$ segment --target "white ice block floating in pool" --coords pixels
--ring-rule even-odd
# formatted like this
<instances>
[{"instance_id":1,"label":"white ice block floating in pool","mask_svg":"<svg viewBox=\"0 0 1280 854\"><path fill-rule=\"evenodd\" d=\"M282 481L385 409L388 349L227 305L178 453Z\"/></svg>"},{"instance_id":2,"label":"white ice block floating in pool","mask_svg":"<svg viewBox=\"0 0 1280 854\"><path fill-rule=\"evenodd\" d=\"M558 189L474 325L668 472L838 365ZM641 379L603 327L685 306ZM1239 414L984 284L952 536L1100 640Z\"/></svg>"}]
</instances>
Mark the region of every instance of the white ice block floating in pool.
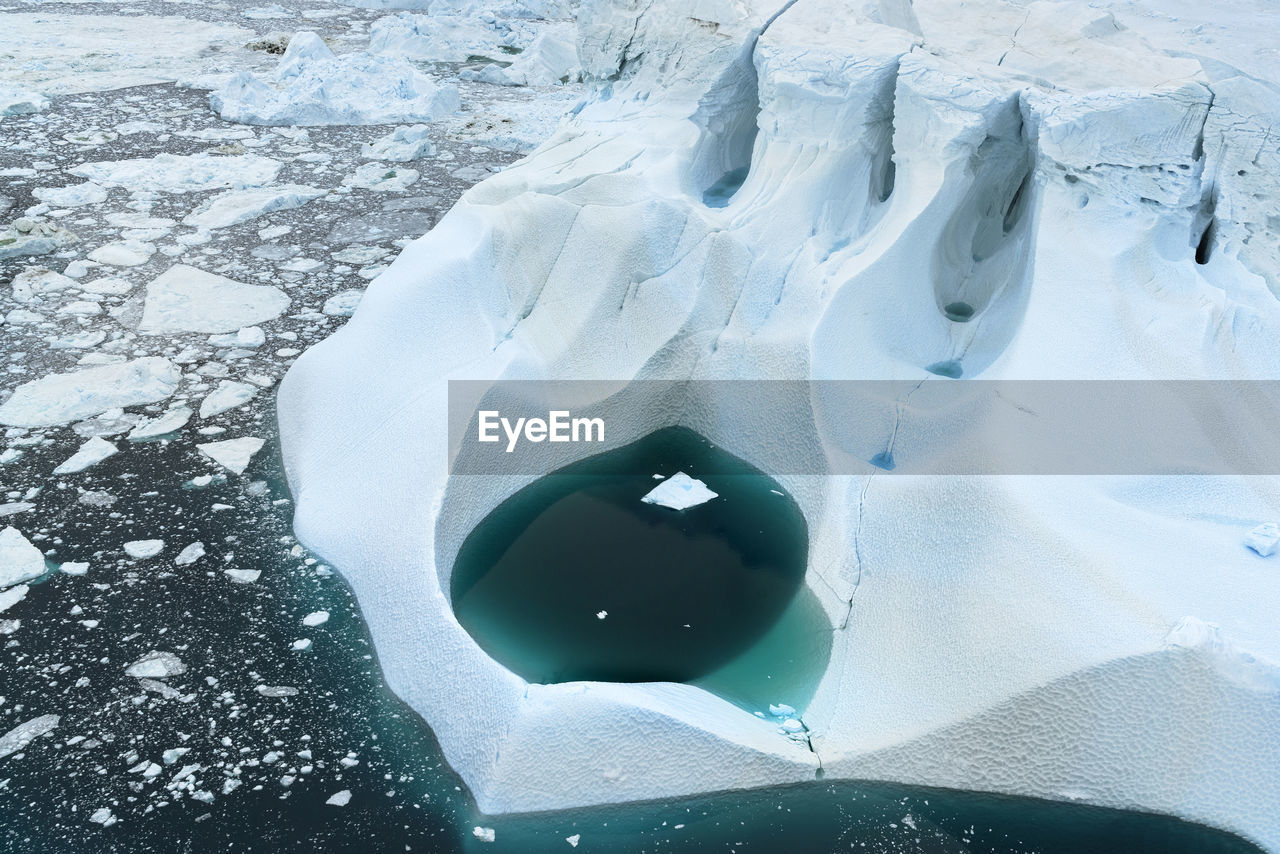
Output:
<instances>
[{"instance_id":1,"label":"white ice block floating in pool","mask_svg":"<svg viewBox=\"0 0 1280 854\"><path fill-rule=\"evenodd\" d=\"M1245 540L1245 545L1263 557L1267 557L1273 554L1280 543L1280 524L1269 522L1258 526L1249 533Z\"/></svg>"},{"instance_id":2,"label":"white ice block floating in pool","mask_svg":"<svg viewBox=\"0 0 1280 854\"><path fill-rule=\"evenodd\" d=\"M683 472L677 473L656 486L642 498L642 502L655 504L677 510L682 510L703 504L719 496L712 491L700 480L692 478Z\"/></svg>"}]
</instances>

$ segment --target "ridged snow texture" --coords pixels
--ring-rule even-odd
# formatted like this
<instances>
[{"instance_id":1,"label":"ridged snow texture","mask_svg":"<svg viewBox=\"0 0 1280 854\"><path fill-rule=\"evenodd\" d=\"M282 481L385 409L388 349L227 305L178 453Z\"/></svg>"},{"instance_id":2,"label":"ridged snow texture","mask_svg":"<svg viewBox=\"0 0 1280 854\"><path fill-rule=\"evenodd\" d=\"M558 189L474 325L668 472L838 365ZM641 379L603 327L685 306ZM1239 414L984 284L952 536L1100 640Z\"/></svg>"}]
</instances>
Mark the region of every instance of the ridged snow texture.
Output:
<instances>
[{"instance_id":1,"label":"ridged snow texture","mask_svg":"<svg viewBox=\"0 0 1280 854\"><path fill-rule=\"evenodd\" d=\"M452 616L447 594L453 556L473 524L522 484L517 478L447 477L446 381L451 378L953 379L1280 379L1278 89L1224 65L1159 52L1107 13L1078 3L988 4L842 0L705 0L587 2L580 13L579 61L601 90L531 157L480 184L371 286L351 323L298 361L280 388L280 418L300 537L338 566L356 589L392 687L427 719L484 810L501 812L656 797L814 778L878 778L1164 811L1233 830L1280 852L1280 566L1242 545L1252 527L1280 516L1280 483L1268 478L1033 478L853 476L779 478L804 508L812 532L808 586L825 603L835 634L831 663L803 719L812 734L812 753L746 712L688 685L527 684L487 658ZM680 422L767 470L778 446L803 442L838 459L870 460L893 434L897 454L947 440L922 409L900 400L871 401L856 423L814 401L787 425L757 422L748 396L608 409L610 447Z\"/></svg>"}]
</instances>

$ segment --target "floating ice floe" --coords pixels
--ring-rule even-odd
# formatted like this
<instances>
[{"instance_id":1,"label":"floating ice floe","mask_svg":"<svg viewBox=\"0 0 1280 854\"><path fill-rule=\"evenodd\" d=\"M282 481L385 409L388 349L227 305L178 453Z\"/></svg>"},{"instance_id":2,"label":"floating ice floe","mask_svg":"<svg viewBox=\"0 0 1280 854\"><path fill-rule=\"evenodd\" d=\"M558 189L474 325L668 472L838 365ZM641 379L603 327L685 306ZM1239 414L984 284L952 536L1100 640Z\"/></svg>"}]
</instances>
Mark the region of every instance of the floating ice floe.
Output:
<instances>
[{"instance_id":1,"label":"floating ice floe","mask_svg":"<svg viewBox=\"0 0 1280 854\"><path fill-rule=\"evenodd\" d=\"M716 498L718 494L710 490L705 483L682 472L677 473L656 486L642 498L643 502L678 510L682 510L702 504Z\"/></svg>"},{"instance_id":2,"label":"floating ice floe","mask_svg":"<svg viewBox=\"0 0 1280 854\"><path fill-rule=\"evenodd\" d=\"M141 560L155 557L163 551L165 543L162 539L129 541L123 544L123 548L127 555L132 558Z\"/></svg>"},{"instance_id":3,"label":"floating ice floe","mask_svg":"<svg viewBox=\"0 0 1280 854\"><path fill-rule=\"evenodd\" d=\"M104 186L125 187L132 192L147 191L169 193L197 192L217 189L258 187L273 181L281 166L279 161L253 154L221 156L202 152L189 155L159 154L154 157L84 163L71 168L68 172Z\"/></svg>"},{"instance_id":4,"label":"floating ice floe","mask_svg":"<svg viewBox=\"0 0 1280 854\"><path fill-rule=\"evenodd\" d=\"M145 357L130 361L92 367L69 373L52 375L20 385L0 408L0 424L24 427L56 426L92 417L112 409L157 402L172 396L182 376L176 366L162 357Z\"/></svg>"},{"instance_id":5,"label":"floating ice floe","mask_svg":"<svg viewBox=\"0 0 1280 854\"><path fill-rule=\"evenodd\" d=\"M251 220L268 213L296 208L324 195L327 191L311 187L291 184L277 187L266 187L227 191L211 198L182 220L185 225L205 229L223 228Z\"/></svg>"},{"instance_id":6,"label":"floating ice floe","mask_svg":"<svg viewBox=\"0 0 1280 854\"><path fill-rule=\"evenodd\" d=\"M179 263L147 285L143 314L139 331L147 335L180 332L227 333L278 317L288 306L291 298L274 286L244 284Z\"/></svg>"},{"instance_id":7,"label":"floating ice floe","mask_svg":"<svg viewBox=\"0 0 1280 854\"><path fill-rule=\"evenodd\" d=\"M419 174L416 170L400 167L389 167L380 163L368 163L358 166L353 174L343 179L342 184L350 187L383 191L401 192L418 180Z\"/></svg>"},{"instance_id":8,"label":"floating ice floe","mask_svg":"<svg viewBox=\"0 0 1280 854\"><path fill-rule=\"evenodd\" d=\"M41 266L25 267L25 269L14 277L10 285L12 298L16 302L26 304L36 297L58 293L70 288L80 287L74 280Z\"/></svg>"},{"instance_id":9,"label":"floating ice floe","mask_svg":"<svg viewBox=\"0 0 1280 854\"><path fill-rule=\"evenodd\" d=\"M1280 524L1273 522L1267 522L1256 527L1248 534L1245 540L1245 545L1261 556L1268 557L1274 554L1280 541Z\"/></svg>"},{"instance_id":10,"label":"floating ice floe","mask_svg":"<svg viewBox=\"0 0 1280 854\"><path fill-rule=\"evenodd\" d=\"M234 333L227 333L210 336L209 343L216 347L226 347L252 349L262 346L266 339L265 333L259 326L246 326Z\"/></svg>"},{"instance_id":11,"label":"floating ice floe","mask_svg":"<svg viewBox=\"0 0 1280 854\"><path fill-rule=\"evenodd\" d=\"M329 612L324 610L310 613L303 618L301 622L304 626L315 627L322 625L328 621L330 616Z\"/></svg>"},{"instance_id":12,"label":"floating ice floe","mask_svg":"<svg viewBox=\"0 0 1280 854\"><path fill-rule=\"evenodd\" d=\"M118 447L102 438L96 436L89 439L69 458L54 469L53 474L60 475L78 473L118 453Z\"/></svg>"},{"instance_id":13,"label":"floating ice floe","mask_svg":"<svg viewBox=\"0 0 1280 854\"><path fill-rule=\"evenodd\" d=\"M199 414L202 419L210 418L241 405L252 399L260 391L257 387L249 384L224 380L219 382L218 387L203 400L199 409Z\"/></svg>"},{"instance_id":14,"label":"floating ice floe","mask_svg":"<svg viewBox=\"0 0 1280 854\"><path fill-rule=\"evenodd\" d=\"M20 584L6 588L0 589L0 613L2 613L10 607L25 598L30 589L28 584Z\"/></svg>"},{"instance_id":15,"label":"floating ice floe","mask_svg":"<svg viewBox=\"0 0 1280 854\"><path fill-rule=\"evenodd\" d=\"M193 564L206 554L205 548L202 542L197 541L188 545L178 554L174 560L175 565L180 566L185 566Z\"/></svg>"},{"instance_id":16,"label":"floating ice floe","mask_svg":"<svg viewBox=\"0 0 1280 854\"><path fill-rule=\"evenodd\" d=\"M437 83L403 59L362 53L335 56L315 33L299 32L291 40L277 70L278 89L245 71L234 76L222 89L210 95L211 107L225 120L258 125L344 125L379 124L432 120L453 113L461 107L457 86Z\"/></svg>"},{"instance_id":17,"label":"floating ice floe","mask_svg":"<svg viewBox=\"0 0 1280 854\"><path fill-rule=\"evenodd\" d=\"M0 737L0 759L24 749L35 739L53 730L59 725L60 717L54 714L47 714L29 720L14 727Z\"/></svg>"},{"instance_id":18,"label":"floating ice floe","mask_svg":"<svg viewBox=\"0 0 1280 854\"><path fill-rule=\"evenodd\" d=\"M254 454L258 452L264 444L264 440L256 437L246 437L215 442L196 445L200 451L236 475L242 474L247 467Z\"/></svg>"},{"instance_id":19,"label":"floating ice floe","mask_svg":"<svg viewBox=\"0 0 1280 854\"><path fill-rule=\"evenodd\" d=\"M362 146L361 155L364 159L394 162L408 162L430 156L436 152L428 137L428 126L424 124L399 127L388 134Z\"/></svg>"},{"instance_id":20,"label":"floating ice floe","mask_svg":"<svg viewBox=\"0 0 1280 854\"><path fill-rule=\"evenodd\" d=\"M174 432L182 428L189 420L193 414L191 409L187 406L179 405L169 409L160 415L139 424L128 434L128 441L140 441L157 438Z\"/></svg>"},{"instance_id":21,"label":"floating ice floe","mask_svg":"<svg viewBox=\"0 0 1280 854\"><path fill-rule=\"evenodd\" d=\"M481 842L490 843L495 841L496 835L495 830L489 827L475 826L473 828L472 835Z\"/></svg>"},{"instance_id":22,"label":"floating ice floe","mask_svg":"<svg viewBox=\"0 0 1280 854\"><path fill-rule=\"evenodd\" d=\"M223 570L224 574L231 580L236 583L243 584L250 584L256 582L261 574L261 570L229 568Z\"/></svg>"},{"instance_id":23,"label":"floating ice floe","mask_svg":"<svg viewBox=\"0 0 1280 854\"><path fill-rule=\"evenodd\" d=\"M103 202L107 197L107 190L102 186L90 181L82 183L53 188L37 188L32 191L34 197L48 204L52 207L61 208L75 207Z\"/></svg>"},{"instance_id":24,"label":"floating ice floe","mask_svg":"<svg viewBox=\"0 0 1280 854\"><path fill-rule=\"evenodd\" d=\"M330 796L326 801L326 804L340 807L345 806L350 802L352 795L351 790L342 790Z\"/></svg>"},{"instance_id":25,"label":"floating ice floe","mask_svg":"<svg viewBox=\"0 0 1280 854\"><path fill-rule=\"evenodd\" d=\"M156 250L155 244L137 240L123 240L109 243L95 249L89 253L89 259L100 264L129 267L141 265L147 261Z\"/></svg>"},{"instance_id":26,"label":"floating ice floe","mask_svg":"<svg viewBox=\"0 0 1280 854\"><path fill-rule=\"evenodd\" d=\"M141 657L125 668L126 675L136 678L163 679L183 674L188 670L186 666L174 653L154 650Z\"/></svg>"},{"instance_id":27,"label":"floating ice floe","mask_svg":"<svg viewBox=\"0 0 1280 854\"><path fill-rule=\"evenodd\" d=\"M248 63L258 58L242 46L255 35L248 29L175 16L126 15L68 15L41 13L5 13L0 33L0 54L10 59L0 68L0 86L21 86L49 95L73 94L172 81L204 72L233 58Z\"/></svg>"},{"instance_id":28,"label":"floating ice floe","mask_svg":"<svg viewBox=\"0 0 1280 854\"><path fill-rule=\"evenodd\" d=\"M69 561L60 565L59 569L62 573L73 576L84 576L87 572L89 568L89 562L83 562Z\"/></svg>"}]
</instances>

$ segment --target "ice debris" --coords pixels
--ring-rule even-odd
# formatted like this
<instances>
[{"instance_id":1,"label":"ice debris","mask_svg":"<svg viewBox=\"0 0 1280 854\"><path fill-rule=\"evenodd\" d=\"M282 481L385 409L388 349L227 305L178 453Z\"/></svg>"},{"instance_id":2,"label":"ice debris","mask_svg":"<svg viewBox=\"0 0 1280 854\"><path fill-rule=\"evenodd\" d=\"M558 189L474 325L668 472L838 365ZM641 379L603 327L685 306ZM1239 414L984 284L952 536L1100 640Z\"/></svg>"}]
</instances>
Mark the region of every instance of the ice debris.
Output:
<instances>
[{"instance_id":1,"label":"ice debris","mask_svg":"<svg viewBox=\"0 0 1280 854\"><path fill-rule=\"evenodd\" d=\"M320 626L327 622L330 616L328 611L322 610L310 613L303 618L301 622L304 626L313 627Z\"/></svg>"},{"instance_id":2,"label":"ice debris","mask_svg":"<svg viewBox=\"0 0 1280 854\"><path fill-rule=\"evenodd\" d=\"M182 428L189 420L193 412L188 406L177 406L169 409L160 415L137 425L128 435L129 441L142 441L170 434Z\"/></svg>"},{"instance_id":3,"label":"ice debris","mask_svg":"<svg viewBox=\"0 0 1280 854\"><path fill-rule=\"evenodd\" d=\"M175 565L180 566L186 566L194 563L206 554L205 545L201 542L197 541L185 547L177 556L174 561Z\"/></svg>"},{"instance_id":4,"label":"ice debris","mask_svg":"<svg viewBox=\"0 0 1280 854\"><path fill-rule=\"evenodd\" d=\"M173 653L153 650L141 657L132 664L125 668L126 674L134 678L163 679L183 674L187 671L186 665Z\"/></svg>"},{"instance_id":5,"label":"ice debris","mask_svg":"<svg viewBox=\"0 0 1280 854\"><path fill-rule=\"evenodd\" d=\"M495 841L496 835L494 828L475 826L472 832L473 836L482 842L491 843Z\"/></svg>"},{"instance_id":6,"label":"ice debris","mask_svg":"<svg viewBox=\"0 0 1280 854\"><path fill-rule=\"evenodd\" d=\"M242 474L247 467L252 457L264 445L264 440L256 437L245 437L196 445L200 451L235 474Z\"/></svg>"},{"instance_id":7,"label":"ice debris","mask_svg":"<svg viewBox=\"0 0 1280 854\"><path fill-rule=\"evenodd\" d=\"M397 128L388 134L362 146L361 155L364 159L397 162L408 162L432 155L436 152L428 137L428 127L425 123Z\"/></svg>"},{"instance_id":8,"label":"ice debris","mask_svg":"<svg viewBox=\"0 0 1280 854\"><path fill-rule=\"evenodd\" d=\"M165 545L163 539L154 539L150 540L139 540L126 542L123 547L125 552L132 558L137 559L147 559L157 556L163 549Z\"/></svg>"},{"instance_id":9,"label":"ice debris","mask_svg":"<svg viewBox=\"0 0 1280 854\"><path fill-rule=\"evenodd\" d=\"M60 717L54 714L47 714L29 720L11 729L0 737L0 759L24 749L35 739L51 731L59 725Z\"/></svg>"},{"instance_id":10,"label":"ice debris","mask_svg":"<svg viewBox=\"0 0 1280 854\"><path fill-rule=\"evenodd\" d=\"M350 802L352 795L351 790L342 790L330 796L326 801L326 804L340 807L345 806Z\"/></svg>"},{"instance_id":11,"label":"ice debris","mask_svg":"<svg viewBox=\"0 0 1280 854\"><path fill-rule=\"evenodd\" d=\"M1280 541L1280 525L1275 522L1267 522L1256 527L1248 534L1245 540L1245 545L1261 556L1266 557L1274 554Z\"/></svg>"},{"instance_id":12,"label":"ice debris","mask_svg":"<svg viewBox=\"0 0 1280 854\"><path fill-rule=\"evenodd\" d=\"M190 214L183 219L183 224L202 229L211 229L227 227L251 220L269 213L296 208L324 195L327 191L307 186L291 184L275 187L266 187L226 191L206 201Z\"/></svg>"},{"instance_id":13,"label":"ice debris","mask_svg":"<svg viewBox=\"0 0 1280 854\"><path fill-rule=\"evenodd\" d=\"M203 400L200 406L199 414L202 419L207 419L242 405L252 399L260 390L255 386L240 382L223 380L219 383L218 387Z\"/></svg>"},{"instance_id":14,"label":"ice debris","mask_svg":"<svg viewBox=\"0 0 1280 854\"><path fill-rule=\"evenodd\" d=\"M177 155L165 153L149 158L84 163L69 170L71 174L86 178L101 185L125 187L134 193L146 191L169 193L197 192L217 189L255 187L261 186L273 180L281 167L281 162L254 154L220 156L203 153L188 155Z\"/></svg>"},{"instance_id":15,"label":"ice debris","mask_svg":"<svg viewBox=\"0 0 1280 854\"><path fill-rule=\"evenodd\" d=\"M60 475L78 473L112 456L118 452L118 448L104 439L94 436L86 441L72 456L54 469L53 474Z\"/></svg>"}]
</instances>

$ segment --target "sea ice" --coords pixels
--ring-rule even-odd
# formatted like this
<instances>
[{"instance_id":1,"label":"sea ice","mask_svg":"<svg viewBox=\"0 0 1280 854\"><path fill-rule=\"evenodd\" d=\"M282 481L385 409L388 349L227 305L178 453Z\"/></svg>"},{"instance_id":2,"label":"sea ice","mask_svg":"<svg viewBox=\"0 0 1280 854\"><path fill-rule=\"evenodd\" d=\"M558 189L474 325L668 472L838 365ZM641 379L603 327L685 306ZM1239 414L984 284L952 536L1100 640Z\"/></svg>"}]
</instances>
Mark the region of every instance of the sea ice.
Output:
<instances>
[{"instance_id":1,"label":"sea ice","mask_svg":"<svg viewBox=\"0 0 1280 854\"><path fill-rule=\"evenodd\" d=\"M192 565L206 554L205 545L201 542L197 541L186 546L176 557L174 561L175 565L182 566Z\"/></svg>"},{"instance_id":2,"label":"sea ice","mask_svg":"<svg viewBox=\"0 0 1280 854\"><path fill-rule=\"evenodd\" d=\"M17 257L31 256L47 254L77 242L78 238L70 231L56 224L24 217L16 220L6 228L0 231L0 260Z\"/></svg>"},{"instance_id":3,"label":"sea ice","mask_svg":"<svg viewBox=\"0 0 1280 854\"><path fill-rule=\"evenodd\" d=\"M229 568L222 571L234 582L242 584L250 584L256 582L261 574L260 570Z\"/></svg>"},{"instance_id":4,"label":"sea ice","mask_svg":"<svg viewBox=\"0 0 1280 854\"><path fill-rule=\"evenodd\" d=\"M428 137L428 126L424 124L398 127L388 134L362 146L361 155L364 159L394 162L408 162L430 156L436 152Z\"/></svg>"},{"instance_id":5,"label":"sea ice","mask_svg":"<svg viewBox=\"0 0 1280 854\"><path fill-rule=\"evenodd\" d=\"M315 627L322 625L327 622L330 616L329 612L324 610L310 613L303 618L301 622L304 626Z\"/></svg>"},{"instance_id":6,"label":"sea ice","mask_svg":"<svg viewBox=\"0 0 1280 854\"><path fill-rule=\"evenodd\" d=\"M154 418L140 423L130 432L128 437L129 441L140 441L152 439L172 433L182 428L189 420L193 411L187 406L180 405L172 407Z\"/></svg>"},{"instance_id":7,"label":"sea ice","mask_svg":"<svg viewBox=\"0 0 1280 854\"><path fill-rule=\"evenodd\" d=\"M52 714L48 714L33 718L14 727L0 737L0 759L24 749L35 739L51 731L57 727L60 721L60 716Z\"/></svg>"},{"instance_id":8,"label":"sea ice","mask_svg":"<svg viewBox=\"0 0 1280 854\"><path fill-rule=\"evenodd\" d=\"M340 807L345 806L350 802L352 795L351 790L342 790L330 796L326 801L326 804Z\"/></svg>"},{"instance_id":9,"label":"sea ice","mask_svg":"<svg viewBox=\"0 0 1280 854\"><path fill-rule=\"evenodd\" d=\"M268 213L296 208L324 195L326 191L313 187L292 184L275 187L265 187L226 191L208 200L182 220L185 225L203 229L223 228L251 220Z\"/></svg>"},{"instance_id":10,"label":"sea ice","mask_svg":"<svg viewBox=\"0 0 1280 854\"><path fill-rule=\"evenodd\" d=\"M473 836L482 842L490 843L495 841L496 836L494 828L475 826L472 832Z\"/></svg>"},{"instance_id":11,"label":"sea ice","mask_svg":"<svg viewBox=\"0 0 1280 854\"><path fill-rule=\"evenodd\" d=\"M130 361L87 368L70 373L50 375L21 385L0 408L0 423L20 427L56 426L88 418L113 409L156 402L166 399L174 393L180 379L180 371L166 359L158 357L145 357Z\"/></svg>"},{"instance_id":12,"label":"sea ice","mask_svg":"<svg viewBox=\"0 0 1280 854\"><path fill-rule=\"evenodd\" d=\"M641 499L645 503L654 504L677 510L682 510L702 504L716 498L718 494L708 489L705 483L682 472L677 473L656 486Z\"/></svg>"},{"instance_id":13,"label":"sea ice","mask_svg":"<svg viewBox=\"0 0 1280 854\"><path fill-rule=\"evenodd\" d=\"M265 444L263 439L252 437L240 438L196 445L200 451L227 469L235 474L242 474L247 467L252 457Z\"/></svg>"},{"instance_id":14,"label":"sea ice","mask_svg":"<svg viewBox=\"0 0 1280 854\"><path fill-rule=\"evenodd\" d=\"M147 559L157 556L163 549L165 544L163 539L154 539L150 540L142 540L126 542L123 547L125 552L132 558L137 559Z\"/></svg>"},{"instance_id":15,"label":"sea ice","mask_svg":"<svg viewBox=\"0 0 1280 854\"><path fill-rule=\"evenodd\" d=\"M179 263L155 279L147 287L143 315L139 330L145 334L158 334L176 332L227 333L278 317L288 306L291 298L274 286L245 284Z\"/></svg>"},{"instance_id":16,"label":"sea ice","mask_svg":"<svg viewBox=\"0 0 1280 854\"><path fill-rule=\"evenodd\" d=\"M107 199L107 190L94 182L83 183L54 188L37 188L32 191L34 197L54 207L62 208L83 206L89 204L99 204Z\"/></svg>"},{"instance_id":17,"label":"sea ice","mask_svg":"<svg viewBox=\"0 0 1280 854\"><path fill-rule=\"evenodd\" d=\"M279 161L253 154L222 156L202 152L189 155L159 154L154 157L114 161L89 162L70 168L70 173L104 186L125 187L132 192L147 191L169 193L197 192L218 189L259 187L273 180L282 166Z\"/></svg>"},{"instance_id":18,"label":"sea ice","mask_svg":"<svg viewBox=\"0 0 1280 854\"><path fill-rule=\"evenodd\" d=\"M2 613L10 607L23 599L29 591L29 585L25 584L19 584L11 587L0 589L0 613Z\"/></svg>"},{"instance_id":19,"label":"sea ice","mask_svg":"<svg viewBox=\"0 0 1280 854\"><path fill-rule=\"evenodd\" d=\"M89 253L89 259L100 264L129 267L141 265L147 261L156 249L155 245L147 242L136 240L123 240L109 243L95 249Z\"/></svg>"},{"instance_id":20,"label":"sea ice","mask_svg":"<svg viewBox=\"0 0 1280 854\"><path fill-rule=\"evenodd\" d=\"M428 121L450 114L461 107L457 86L439 84L401 58L358 53L335 56L314 33L300 32L293 37L277 69L278 89L245 71L232 77L222 89L210 95L210 105L225 120L258 125L352 125Z\"/></svg>"},{"instance_id":21,"label":"sea ice","mask_svg":"<svg viewBox=\"0 0 1280 854\"><path fill-rule=\"evenodd\" d=\"M322 313L326 315L348 317L352 316L360 302L364 292L359 290L348 290L335 295L327 299L322 308Z\"/></svg>"},{"instance_id":22,"label":"sea ice","mask_svg":"<svg viewBox=\"0 0 1280 854\"><path fill-rule=\"evenodd\" d=\"M183 674L188 670L186 666L174 653L153 650L139 658L133 663L125 668L126 674L134 678L163 679Z\"/></svg>"},{"instance_id":23,"label":"sea ice","mask_svg":"<svg viewBox=\"0 0 1280 854\"><path fill-rule=\"evenodd\" d=\"M89 562L79 562L69 561L60 565L59 569L63 573L74 576L82 576L86 574L89 568Z\"/></svg>"},{"instance_id":24,"label":"sea ice","mask_svg":"<svg viewBox=\"0 0 1280 854\"><path fill-rule=\"evenodd\" d=\"M119 450L116 446L102 438L96 436L89 439L69 458L54 469L53 474L60 475L76 473L84 470L116 454Z\"/></svg>"},{"instance_id":25,"label":"sea ice","mask_svg":"<svg viewBox=\"0 0 1280 854\"><path fill-rule=\"evenodd\" d=\"M402 167L389 167L380 163L367 163L359 166L353 174L343 179L342 186L383 191L401 192L418 180L419 171Z\"/></svg>"},{"instance_id":26,"label":"sea ice","mask_svg":"<svg viewBox=\"0 0 1280 854\"><path fill-rule=\"evenodd\" d=\"M229 410L238 407L252 399L260 391L257 387L249 384L224 380L219 383L217 388L202 401L199 410L200 418L205 419L210 418Z\"/></svg>"}]
</instances>

